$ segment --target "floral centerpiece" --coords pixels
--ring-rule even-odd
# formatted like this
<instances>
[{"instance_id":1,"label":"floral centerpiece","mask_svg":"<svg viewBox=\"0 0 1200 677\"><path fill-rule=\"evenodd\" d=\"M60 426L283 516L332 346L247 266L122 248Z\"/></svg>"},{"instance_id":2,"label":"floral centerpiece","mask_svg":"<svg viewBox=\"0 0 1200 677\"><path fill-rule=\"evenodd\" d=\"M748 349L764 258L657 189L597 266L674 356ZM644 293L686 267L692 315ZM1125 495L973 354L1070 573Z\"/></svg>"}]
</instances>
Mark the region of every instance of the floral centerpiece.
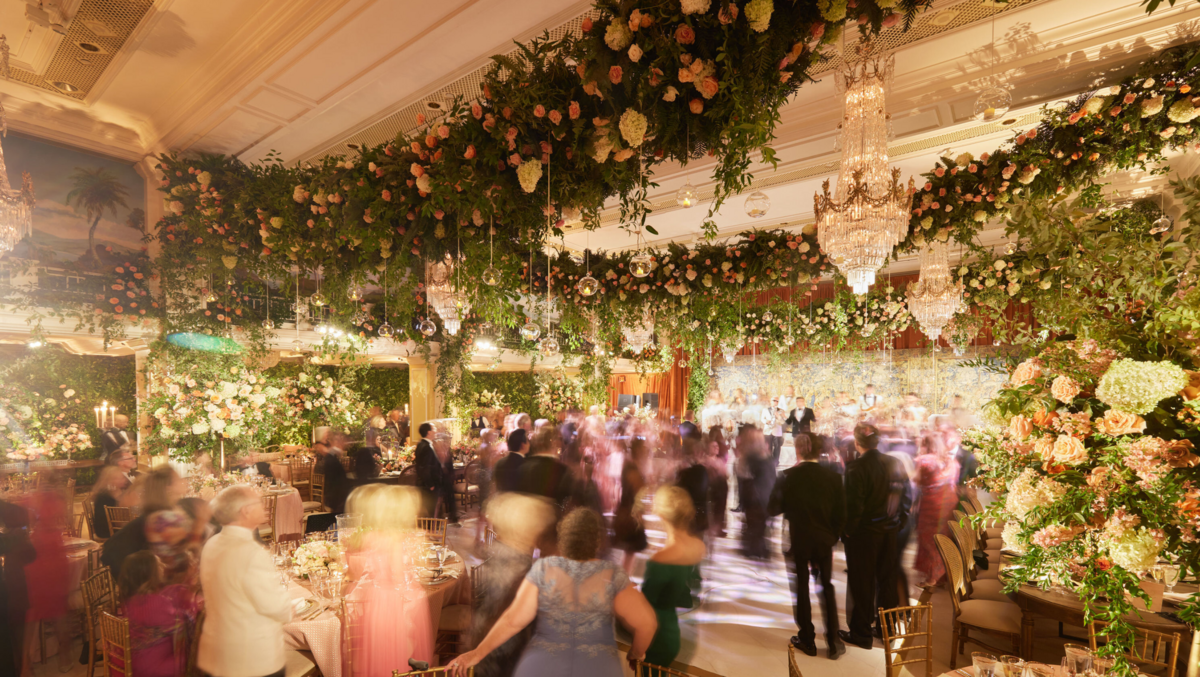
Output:
<instances>
[{"instance_id":1,"label":"floral centerpiece","mask_svg":"<svg viewBox=\"0 0 1200 677\"><path fill-rule=\"evenodd\" d=\"M68 410L77 409L81 402L74 389L64 387L56 397L48 397L30 389L9 384L0 387L0 456L14 462L68 458L75 454L93 448L91 438L83 424L69 422Z\"/></svg>"},{"instance_id":2,"label":"floral centerpiece","mask_svg":"<svg viewBox=\"0 0 1200 677\"><path fill-rule=\"evenodd\" d=\"M332 377L319 371L305 369L293 377L286 379L282 392L282 400L286 406L288 415L282 424L292 429L292 436L307 439L310 429L315 426L329 426L339 429L349 429L362 423L366 409L357 393Z\"/></svg>"},{"instance_id":3,"label":"floral centerpiece","mask_svg":"<svg viewBox=\"0 0 1200 677\"><path fill-rule=\"evenodd\" d=\"M485 389L478 392L475 397L475 406L479 409L491 411L502 409L506 404L504 397L498 390L489 390Z\"/></svg>"},{"instance_id":4,"label":"floral centerpiece","mask_svg":"<svg viewBox=\"0 0 1200 677\"><path fill-rule=\"evenodd\" d=\"M415 445L402 445L395 448L391 457L385 458L382 464L383 471L388 472L398 472L414 462L415 456Z\"/></svg>"},{"instance_id":5,"label":"floral centerpiece","mask_svg":"<svg viewBox=\"0 0 1200 677\"><path fill-rule=\"evenodd\" d=\"M981 461L981 475L974 481L1002 497L987 509L986 517L1004 520L1003 547L1016 554L1013 568L1022 574L1007 580L1009 590L1028 580L1071 588L1084 599L1087 619L1108 623L1105 654L1116 656L1130 649L1134 630L1123 616L1134 609L1129 597L1150 600L1140 586L1140 577L1162 560L1182 564L1185 571L1196 561L1200 523L1200 458L1194 452L1200 433L1186 389L1196 376L1170 361L1145 362L1128 359L1087 339L1053 343L1012 370L1008 383L984 410L998 430L970 432L966 440ZM1195 617L1194 599L1183 613Z\"/></svg>"},{"instance_id":6,"label":"floral centerpiece","mask_svg":"<svg viewBox=\"0 0 1200 677\"><path fill-rule=\"evenodd\" d=\"M559 411L582 406L583 392L582 386L578 379L569 376L560 369L538 375L538 403L540 412L544 416L551 416Z\"/></svg>"},{"instance_id":7,"label":"floral centerpiece","mask_svg":"<svg viewBox=\"0 0 1200 677\"><path fill-rule=\"evenodd\" d=\"M74 455L92 448L93 444L91 438L82 425L73 423L66 425L57 425L51 428L45 439L43 446L47 456L71 459Z\"/></svg>"},{"instance_id":8,"label":"floral centerpiece","mask_svg":"<svg viewBox=\"0 0 1200 677\"><path fill-rule=\"evenodd\" d=\"M284 408L279 406L281 390L267 378L242 366L233 366L215 380L197 380L189 370L170 370L159 376L151 386L148 406L159 425L155 435L160 445L167 447L175 458L190 460L198 451L212 450L217 435L230 440L237 440L241 447L261 447L269 440L275 424L284 415Z\"/></svg>"},{"instance_id":9,"label":"floral centerpiece","mask_svg":"<svg viewBox=\"0 0 1200 677\"><path fill-rule=\"evenodd\" d=\"M314 541L303 544L296 549L293 558L293 572L297 577L308 578L317 570L340 571L344 568L345 549L336 542L322 541Z\"/></svg>"}]
</instances>

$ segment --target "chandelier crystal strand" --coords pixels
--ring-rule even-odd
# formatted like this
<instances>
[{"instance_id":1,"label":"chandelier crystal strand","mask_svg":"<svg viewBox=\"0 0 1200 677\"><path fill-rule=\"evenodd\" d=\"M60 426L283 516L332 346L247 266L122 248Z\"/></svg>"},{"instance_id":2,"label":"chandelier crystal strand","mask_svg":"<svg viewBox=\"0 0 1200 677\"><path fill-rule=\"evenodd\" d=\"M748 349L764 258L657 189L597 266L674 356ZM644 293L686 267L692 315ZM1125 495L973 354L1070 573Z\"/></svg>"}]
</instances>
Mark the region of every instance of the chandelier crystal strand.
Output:
<instances>
[{"instance_id":1,"label":"chandelier crystal strand","mask_svg":"<svg viewBox=\"0 0 1200 677\"><path fill-rule=\"evenodd\" d=\"M499 272L494 266L494 214L490 216L489 231L489 265L482 275L482 281L489 286L495 286L499 284L500 280L500 276Z\"/></svg>"},{"instance_id":2,"label":"chandelier crystal strand","mask_svg":"<svg viewBox=\"0 0 1200 677\"><path fill-rule=\"evenodd\" d=\"M917 321L923 333L936 345L943 330L962 305L963 299L961 287L954 280L948 260L947 246L943 243L934 243L920 252L920 273L918 281L910 285L907 294L909 312Z\"/></svg>"},{"instance_id":3,"label":"chandelier crystal strand","mask_svg":"<svg viewBox=\"0 0 1200 677\"><path fill-rule=\"evenodd\" d=\"M0 257L12 251L23 238L32 234L32 215L34 204L34 198L31 179L27 171L23 174L21 191L13 189L9 182L2 146L0 146ZM7 130L6 114L2 104L0 104L0 136L6 136Z\"/></svg>"},{"instance_id":4,"label":"chandelier crystal strand","mask_svg":"<svg viewBox=\"0 0 1200 677\"><path fill-rule=\"evenodd\" d=\"M623 327L622 332L631 352L636 355L641 354L650 343L654 329L654 322L653 317L648 307L643 307L641 318Z\"/></svg>"},{"instance_id":5,"label":"chandelier crystal strand","mask_svg":"<svg viewBox=\"0 0 1200 677\"><path fill-rule=\"evenodd\" d=\"M875 274L887 259L893 249L907 235L913 186L911 177L907 189L899 181L900 170L890 168L887 144L888 124L885 102L885 87L891 76L894 60L892 56L883 57L873 56L874 46L870 41L862 41L847 73L837 75L839 87L845 90L842 156L835 195L830 193L828 179L823 183L823 193L814 197L819 245L846 278L856 294L865 294L875 279Z\"/></svg>"}]
</instances>

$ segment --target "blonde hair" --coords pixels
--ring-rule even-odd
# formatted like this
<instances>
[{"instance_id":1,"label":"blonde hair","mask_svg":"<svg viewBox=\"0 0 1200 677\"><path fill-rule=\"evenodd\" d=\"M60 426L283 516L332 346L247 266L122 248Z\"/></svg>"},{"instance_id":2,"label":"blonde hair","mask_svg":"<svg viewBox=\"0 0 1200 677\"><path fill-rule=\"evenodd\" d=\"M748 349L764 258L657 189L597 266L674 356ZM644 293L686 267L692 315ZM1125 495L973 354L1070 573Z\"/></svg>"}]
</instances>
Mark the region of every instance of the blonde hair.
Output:
<instances>
[{"instance_id":1,"label":"blonde hair","mask_svg":"<svg viewBox=\"0 0 1200 677\"><path fill-rule=\"evenodd\" d=\"M682 488L675 486L662 486L654 493L652 508L652 513L677 530L686 530L691 524L695 514L695 509L690 495Z\"/></svg>"},{"instance_id":2,"label":"blonde hair","mask_svg":"<svg viewBox=\"0 0 1200 677\"><path fill-rule=\"evenodd\" d=\"M103 491L109 491L113 490L118 478L123 479L125 474L118 468L110 465L102 468L98 477L90 493L94 500L97 495Z\"/></svg>"},{"instance_id":3,"label":"blonde hair","mask_svg":"<svg viewBox=\"0 0 1200 677\"><path fill-rule=\"evenodd\" d=\"M549 530L556 520L555 508L547 499L511 492L505 492L491 498L488 502L485 510L488 521L501 541L513 548L531 554L537 544L538 538Z\"/></svg>"},{"instance_id":4,"label":"blonde hair","mask_svg":"<svg viewBox=\"0 0 1200 677\"><path fill-rule=\"evenodd\" d=\"M385 417L381 415L376 415L371 417L369 421L369 427L376 429L382 429L386 427L387 423Z\"/></svg>"},{"instance_id":5,"label":"blonde hair","mask_svg":"<svg viewBox=\"0 0 1200 677\"><path fill-rule=\"evenodd\" d=\"M400 532L414 530L421 503L421 495L416 487L375 484L365 485L355 490L348 500L347 511L362 515L362 526L369 531L384 532Z\"/></svg>"}]
</instances>

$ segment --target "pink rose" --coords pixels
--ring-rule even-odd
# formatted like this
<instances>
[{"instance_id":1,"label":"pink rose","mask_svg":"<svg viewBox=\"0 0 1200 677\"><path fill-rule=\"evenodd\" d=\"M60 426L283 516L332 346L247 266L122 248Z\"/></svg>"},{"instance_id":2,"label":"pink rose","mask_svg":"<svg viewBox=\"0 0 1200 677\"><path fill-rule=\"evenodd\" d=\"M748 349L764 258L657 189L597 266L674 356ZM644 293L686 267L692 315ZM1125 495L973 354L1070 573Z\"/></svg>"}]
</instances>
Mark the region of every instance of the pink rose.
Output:
<instances>
[{"instance_id":1,"label":"pink rose","mask_svg":"<svg viewBox=\"0 0 1200 677\"><path fill-rule=\"evenodd\" d=\"M620 66L615 65L610 67L609 72L609 79L612 84L618 84L622 81L623 71Z\"/></svg>"},{"instance_id":2,"label":"pink rose","mask_svg":"<svg viewBox=\"0 0 1200 677\"><path fill-rule=\"evenodd\" d=\"M512 141L516 138L518 134L518 130L514 127L509 127L505 134L505 138L510 141Z\"/></svg>"},{"instance_id":3,"label":"pink rose","mask_svg":"<svg viewBox=\"0 0 1200 677\"><path fill-rule=\"evenodd\" d=\"M546 114L546 110L543 105L539 104L534 108L534 113L535 117L540 118L544 117Z\"/></svg>"},{"instance_id":4,"label":"pink rose","mask_svg":"<svg viewBox=\"0 0 1200 677\"><path fill-rule=\"evenodd\" d=\"M675 31L674 36L677 42L684 45L693 44L695 40L695 33L693 29L686 24L680 24Z\"/></svg>"},{"instance_id":5,"label":"pink rose","mask_svg":"<svg viewBox=\"0 0 1200 677\"><path fill-rule=\"evenodd\" d=\"M438 127L437 133L439 137L443 139L447 139L450 134L450 128L446 125L442 125Z\"/></svg>"},{"instance_id":6,"label":"pink rose","mask_svg":"<svg viewBox=\"0 0 1200 677\"><path fill-rule=\"evenodd\" d=\"M1010 378L1010 383L1015 386L1025 385L1042 376L1041 364L1035 359L1031 359L1023 362L1017 366Z\"/></svg>"},{"instance_id":7,"label":"pink rose","mask_svg":"<svg viewBox=\"0 0 1200 677\"><path fill-rule=\"evenodd\" d=\"M810 33L813 39L820 40L823 36L827 27L824 22L814 22L811 27Z\"/></svg>"},{"instance_id":8,"label":"pink rose","mask_svg":"<svg viewBox=\"0 0 1200 677\"><path fill-rule=\"evenodd\" d=\"M1054 379L1051 385L1051 393L1058 401L1069 404L1074 400L1081 390L1080 385L1068 376L1060 375Z\"/></svg>"},{"instance_id":9,"label":"pink rose","mask_svg":"<svg viewBox=\"0 0 1200 677\"><path fill-rule=\"evenodd\" d=\"M718 12L718 17L721 24L728 25L737 19L739 12L737 5L730 3L729 8L723 8Z\"/></svg>"},{"instance_id":10,"label":"pink rose","mask_svg":"<svg viewBox=\"0 0 1200 677\"><path fill-rule=\"evenodd\" d=\"M582 23L581 27L583 32L587 33L591 31L593 27L593 20L589 17L585 17Z\"/></svg>"},{"instance_id":11,"label":"pink rose","mask_svg":"<svg viewBox=\"0 0 1200 677\"><path fill-rule=\"evenodd\" d=\"M422 113L418 113L417 116L417 121L419 125L424 125L426 122L426 116Z\"/></svg>"},{"instance_id":12,"label":"pink rose","mask_svg":"<svg viewBox=\"0 0 1200 677\"><path fill-rule=\"evenodd\" d=\"M556 125L560 124L562 117L561 113L556 110L551 110L548 115L549 119L552 123Z\"/></svg>"},{"instance_id":13,"label":"pink rose","mask_svg":"<svg viewBox=\"0 0 1200 677\"><path fill-rule=\"evenodd\" d=\"M579 118L580 114L580 106L578 102L572 101L569 105L568 109L568 113L569 119L574 120Z\"/></svg>"},{"instance_id":14,"label":"pink rose","mask_svg":"<svg viewBox=\"0 0 1200 677\"><path fill-rule=\"evenodd\" d=\"M418 178L424 175L425 171L423 167L419 164L414 162L410 166L410 171L413 176Z\"/></svg>"},{"instance_id":15,"label":"pink rose","mask_svg":"<svg viewBox=\"0 0 1200 677\"><path fill-rule=\"evenodd\" d=\"M386 189L382 191L382 196L381 194L382 199L386 201L390 201L392 196L390 191Z\"/></svg>"},{"instance_id":16,"label":"pink rose","mask_svg":"<svg viewBox=\"0 0 1200 677\"><path fill-rule=\"evenodd\" d=\"M695 76L689 68L680 68L678 72L678 78L681 83L689 83L694 81Z\"/></svg>"},{"instance_id":17,"label":"pink rose","mask_svg":"<svg viewBox=\"0 0 1200 677\"><path fill-rule=\"evenodd\" d=\"M700 91L706 98L710 98L718 92L719 86L718 79L714 76L705 76L700 84Z\"/></svg>"},{"instance_id":18,"label":"pink rose","mask_svg":"<svg viewBox=\"0 0 1200 677\"><path fill-rule=\"evenodd\" d=\"M703 100L698 98L694 98L689 101L689 107L690 111L694 114L698 114L702 113L704 109L704 105Z\"/></svg>"},{"instance_id":19,"label":"pink rose","mask_svg":"<svg viewBox=\"0 0 1200 677\"><path fill-rule=\"evenodd\" d=\"M466 150L464 154L464 159L473 159L476 155L476 150L474 145L469 145Z\"/></svg>"},{"instance_id":20,"label":"pink rose","mask_svg":"<svg viewBox=\"0 0 1200 677\"><path fill-rule=\"evenodd\" d=\"M945 168L940 166L935 169L935 175L938 177L944 177L945 173Z\"/></svg>"},{"instance_id":21,"label":"pink rose","mask_svg":"<svg viewBox=\"0 0 1200 677\"><path fill-rule=\"evenodd\" d=\"M483 111L482 107L477 103L473 103L471 106L471 110L472 114L475 119L479 119L482 117Z\"/></svg>"}]
</instances>

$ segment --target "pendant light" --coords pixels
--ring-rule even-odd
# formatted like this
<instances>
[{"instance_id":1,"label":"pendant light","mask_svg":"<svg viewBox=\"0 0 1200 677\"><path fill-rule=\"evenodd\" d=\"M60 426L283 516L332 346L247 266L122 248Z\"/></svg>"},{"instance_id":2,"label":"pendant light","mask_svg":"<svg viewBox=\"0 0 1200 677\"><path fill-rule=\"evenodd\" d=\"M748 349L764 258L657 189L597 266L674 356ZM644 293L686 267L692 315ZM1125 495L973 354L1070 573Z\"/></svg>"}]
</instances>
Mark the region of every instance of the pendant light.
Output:
<instances>
[{"instance_id":1,"label":"pendant light","mask_svg":"<svg viewBox=\"0 0 1200 677\"><path fill-rule=\"evenodd\" d=\"M483 282L489 286L495 286L499 284L500 280L500 271L494 267L494 214L490 217L489 232L489 265L482 274L481 278Z\"/></svg>"},{"instance_id":2,"label":"pendant light","mask_svg":"<svg viewBox=\"0 0 1200 677\"><path fill-rule=\"evenodd\" d=\"M261 324L265 330L270 331L274 329L275 325L270 315L270 280L266 281L265 280L266 296L265 317Z\"/></svg>"},{"instance_id":3,"label":"pendant light","mask_svg":"<svg viewBox=\"0 0 1200 677\"><path fill-rule=\"evenodd\" d=\"M995 14L993 13L991 25L991 43L993 55L991 69L990 86L981 91L974 105L974 115L976 120L982 122L991 122L1002 118L1011 108L1012 98L1009 90L995 85L995 63L999 57L995 41Z\"/></svg>"},{"instance_id":4,"label":"pendant light","mask_svg":"<svg viewBox=\"0 0 1200 677\"><path fill-rule=\"evenodd\" d=\"M577 282L576 287L577 291L584 297L590 297L596 294L600 288L600 283L590 272L590 242L590 232L587 236L587 242L585 245L585 255L586 275Z\"/></svg>"},{"instance_id":5,"label":"pendant light","mask_svg":"<svg viewBox=\"0 0 1200 677\"><path fill-rule=\"evenodd\" d=\"M394 327L389 323L388 304L387 277L387 269L385 268L383 272L383 292L384 304L383 323L378 327L377 332L380 337L385 338L392 338L395 334Z\"/></svg>"},{"instance_id":6,"label":"pendant light","mask_svg":"<svg viewBox=\"0 0 1200 677\"><path fill-rule=\"evenodd\" d=\"M690 182L690 173L687 169L687 165L690 160L690 121L685 132L686 145L685 148L685 184L676 192L676 201L678 206L684 208L690 208L694 206L698 203L698 197L696 189Z\"/></svg>"},{"instance_id":7,"label":"pendant light","mask_svg":"<svg viewBox=\"0 0 1200 677\"><path fill-rule=\"evenodd\" d=\"M1156 235L1169 231L1173 225L1173 220L1165 211L1164 194L1160 191L1160 208L1161 216L1153 222L1151 229L1149 230L1149 234Z\"/></svg>"}]
</instances>

